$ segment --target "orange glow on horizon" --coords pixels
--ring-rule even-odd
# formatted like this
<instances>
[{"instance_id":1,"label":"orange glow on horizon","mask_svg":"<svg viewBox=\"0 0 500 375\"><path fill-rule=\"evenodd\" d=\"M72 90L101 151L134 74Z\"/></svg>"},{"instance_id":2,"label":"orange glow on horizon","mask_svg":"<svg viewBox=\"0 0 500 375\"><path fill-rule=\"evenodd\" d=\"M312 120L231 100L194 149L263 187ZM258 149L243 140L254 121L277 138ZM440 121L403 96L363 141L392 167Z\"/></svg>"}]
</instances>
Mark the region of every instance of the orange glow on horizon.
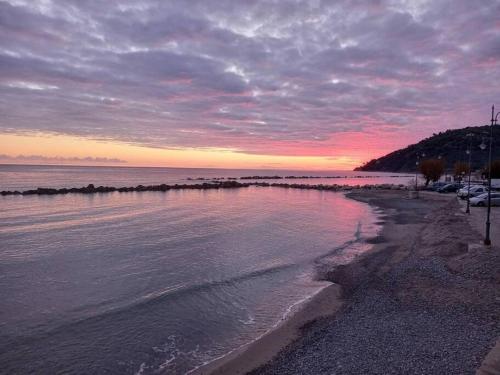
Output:
<instances>
[{"instance_id":1,"label":"orange glow on horizon","mask_svg":"<svg viewBox=\"0 0 500 375\"><path fill-rule=\"evenodd\" d=\"M217 149L213 148L199 149L190 148L168 149L148 147L129 144L123 142L96 140L71 136L38 133L25 135L11 134L0 134L1 153L7 157L0 155L0 163L17 164L57 164L114 165L148 167L211 168L242 169L286 169L309 170L350 170L366 161L362 158L344 155L334 156L291 156L250 154L229 149ZM83 162L74 158L83 159L88 157L97 158L119 159L125 162ZM15 159L20 155L27 156L37 155L42 157L38 160L28 161L24 158ZM50 162L50 158L58 158L57 162Z\"/></svg>"}]
</instances>

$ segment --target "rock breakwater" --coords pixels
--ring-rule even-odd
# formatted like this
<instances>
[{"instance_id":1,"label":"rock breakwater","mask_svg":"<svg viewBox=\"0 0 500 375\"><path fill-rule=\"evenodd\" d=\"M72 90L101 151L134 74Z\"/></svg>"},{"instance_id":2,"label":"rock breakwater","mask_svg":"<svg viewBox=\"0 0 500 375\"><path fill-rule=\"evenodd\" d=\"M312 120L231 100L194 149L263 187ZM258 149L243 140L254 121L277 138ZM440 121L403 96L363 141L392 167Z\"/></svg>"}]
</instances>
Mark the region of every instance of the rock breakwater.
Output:
<instances>
[{"instance_id":1,"label":"rock breakwater","mask_svg":"<svg viewBox=\"0 0 500 375\"><path fill-rule=\"evenodd\" d=\"M332 185L316 184L299 184L259 182L245 183L234 181L217 181L217 182L194 184L181 184L169 185L165 184L155 185L140 185L128 187L94 186L92 183L84 187L64 188L40 188L22 191L14 190L10 191L8 190L0 192L0 196L20 195L24 196L31 195L46 195L73 194L77 193L82 194L112 193L113 192L123 193L130 192L146 192L150 191L163 192L171 190L181 190L188 189L195 190L224 189L245 188L250 186L265 187L273 187L312 190L339 191L346 191L363 189L370 190L407 190L406 185L384 184L346 185L330 184Z\"/></svg>"}]
</instances>

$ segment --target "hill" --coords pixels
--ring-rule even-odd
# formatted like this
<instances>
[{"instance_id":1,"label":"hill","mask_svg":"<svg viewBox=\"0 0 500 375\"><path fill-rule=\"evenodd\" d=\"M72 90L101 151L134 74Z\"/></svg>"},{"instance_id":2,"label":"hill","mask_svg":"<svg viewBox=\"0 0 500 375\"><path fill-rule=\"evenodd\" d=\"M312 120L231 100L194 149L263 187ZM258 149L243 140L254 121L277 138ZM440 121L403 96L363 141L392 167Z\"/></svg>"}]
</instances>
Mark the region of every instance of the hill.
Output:
<instances>
[{"instance_id":1,"label":"hill","mask_svg":"<svg viewBox=\"0 0 500 375\"><path fill-rule=\"evenodd\" d=\"M417 154L425 154L424 159L441 157L446 163L446 169L451 170L457 161L461 161L468 162L468 155L465 153L469 146L470 141L472 145L472 151L471 162L473 170L480 169L484 167L487 163L488 157L488 148L483 151L479 146L483 139L487 145L490 128L488 126L470 127L442 132L438 133L415 144L388 154L380 158L372 160L359 167L355 168L356 171L376 171L399 172L411 172L415 171L416 167ZM492 160L496 160L500 159L500 126L496 125L493 129L493 137ZM473 135L467 138L467 134Z\"/></svg>"}]
</instances>

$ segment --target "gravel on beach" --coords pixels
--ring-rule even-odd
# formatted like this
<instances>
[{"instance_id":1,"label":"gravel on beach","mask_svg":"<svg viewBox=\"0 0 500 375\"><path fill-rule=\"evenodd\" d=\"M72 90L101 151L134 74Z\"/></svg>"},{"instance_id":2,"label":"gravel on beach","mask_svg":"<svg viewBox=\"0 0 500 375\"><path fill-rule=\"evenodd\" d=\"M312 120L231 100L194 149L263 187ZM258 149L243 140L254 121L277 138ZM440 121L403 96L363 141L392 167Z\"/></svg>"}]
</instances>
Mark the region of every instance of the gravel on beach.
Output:
<instances>
[{"instance_id":1,"label":"gravel on beach","mask_svg":"<svg viewBox=\"0 0 500 375\"><path fill-rule=\"evenodd\" d=\"M467 244L479 242L480 236L468 226L465 217L459 212L457 202L452 200L436 201L425 199L409 201L400 196L397 200L380 199L380 194L372 197L371 203L392 212L386 219L393 224L392 230L410 230L406 241L388 239L391 251L382 249L364 259L363 270L370 269L369 275L347 283L345 308L335 316L315 321L303 327L301 337L283 350L269 363L252 371L252 375L265 374L473 374L500 334L499 314L500 308L500 252ZM385 272L380 272L380 257L386 266L397 252L406 254L403 260L391 263ZM355 264L342 273L356 274ZM342 284L342 277L333 280ZM378 266L370 268L370 261Z\"/></svg>"}]
</instances>

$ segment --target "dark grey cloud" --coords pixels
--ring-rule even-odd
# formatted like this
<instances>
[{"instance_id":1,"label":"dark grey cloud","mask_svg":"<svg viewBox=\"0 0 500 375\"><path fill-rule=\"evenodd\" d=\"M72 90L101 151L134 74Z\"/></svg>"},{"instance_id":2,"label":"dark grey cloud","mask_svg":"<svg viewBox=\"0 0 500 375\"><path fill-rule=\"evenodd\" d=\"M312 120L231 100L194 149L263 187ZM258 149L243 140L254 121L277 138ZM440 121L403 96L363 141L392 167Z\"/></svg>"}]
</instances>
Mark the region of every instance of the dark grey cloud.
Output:
<instances>
[{"instance_id":1,"label":"dark grey cloud","mask_svg":"<svg viewBox=\"0 0 500 375\"><path fill-rule=\"evenodd\" d=\"M231 148L244 152L309 155L330 155L345 146L344 134L379 135L381 147L395 147L443 129L487 122L489 106L499 97L500 67L500 1L439 0L317 1L296 0L274 1L195 0L191 1L127 0L108 2L93 0L0 0L0 132L47 132L116 140L155 147L208 147Z\"/></svg>"}]
</instances>

